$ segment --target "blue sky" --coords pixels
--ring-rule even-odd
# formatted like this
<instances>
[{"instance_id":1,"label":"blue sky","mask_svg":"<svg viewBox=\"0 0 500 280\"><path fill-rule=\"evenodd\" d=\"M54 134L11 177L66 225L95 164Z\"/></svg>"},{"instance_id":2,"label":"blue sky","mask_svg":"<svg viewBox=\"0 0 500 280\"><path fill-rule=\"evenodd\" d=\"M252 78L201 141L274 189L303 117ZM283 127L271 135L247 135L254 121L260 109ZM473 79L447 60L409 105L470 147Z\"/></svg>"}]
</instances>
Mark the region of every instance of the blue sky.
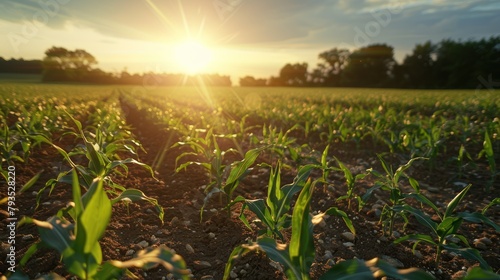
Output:
<instances>
[{"instance_id":1,"label":"blue sky","mask_svg":"<svg viewBox=\"0 0 500 280\"><path fill-rule=\"evenodd\" d=\"M0 57L42 58L45 50L52 46L59 46L71 49L85 49L96 57L101 68L110 71L120 71L126 66L130 72L156 71L175 72L182 71L172 57L176 46L188 38L193 38L210 48L212 58L204 71L230 75L234 80L245 74L264 77L278 73L280 67L289 62L308 62L311 70L316 64L319 52L335 47L355 48L374 43L387 43L395 48L397 59L401 61L405 54L409 54L415 45L430 40L436 43L446 38L468 40L500 35L500 0L413 0L393 1L371 0L280 0L269 1L249 0L92 0L3 0L0 4L0 31L3 41L0 45Z\"/></svg>"}]
</instances>

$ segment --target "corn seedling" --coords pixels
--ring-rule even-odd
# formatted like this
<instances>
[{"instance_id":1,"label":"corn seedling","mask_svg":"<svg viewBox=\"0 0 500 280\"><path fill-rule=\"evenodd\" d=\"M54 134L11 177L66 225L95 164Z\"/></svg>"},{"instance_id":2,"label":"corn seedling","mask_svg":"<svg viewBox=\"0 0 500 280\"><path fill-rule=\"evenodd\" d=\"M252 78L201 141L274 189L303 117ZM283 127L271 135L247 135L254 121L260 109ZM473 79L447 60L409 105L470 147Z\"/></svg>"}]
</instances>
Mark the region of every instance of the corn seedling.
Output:
<instances>
[{"instance_id":1,"label":"corn seedling","mask_svg":"<svg viewBox=\"0 0 500 280\"><path fill-rule=\"evenodd\" d=\"M461 225L464 220L476 223L484 223L494 228L498 232L500 232L500 227L483 214L492 205L498 203L498 199L493 201L483 211L483 213L474 213L464 212L454 213L455 209L465 196L472 185L469 185L453 198L447 206L444 213L440 213L437 207L431 202L427 200L425 203L433 208L439 218L439 223L432 220L430 216L420 210L407 205L398 205L394 207L394 211L399 212L399 211L406 212L413 215L419 223L425 226L431 230L432 235L420 234L412 234L401 237L393 242L397 244L409 240L414 241L413 250L415 250L416 246L421 242L427 243L436 247L436 253L435 262L437 267L440 264L442 251L445 249L465 257L479 262L482 268L489 269L489 266L481 256L478 250L471 248L466 238L458 232ZM453 238L460 240L467 247L462 247L458 244L447 242Z\"/></svg>"},{"instance_id":2,"label":"corn seedling","mask_svg":"<svg viewBox=\"0 0 500 280\"><path fill-rule=\"evenodd\" d=\"M182 279L188 279L185 264L182 258L163 247L151 248L141 252L134 258L125 262L115 261L108 261L102 264L102 251L99 242L107 227L111 217L112 200L109 199L104 189L102 177L98 177L94 180L85 194L81 195L81 189L79 183L77 172L73 169L72 180L73 202L66 208L59 211L57 215L50 218L45 222L30 218L26 218L19 224L32 223L37 226L42 242L33 244L20 262L23 267L29 259L42 245L56 250L59 254L68 272L82 279L117 279L132 267L147 269L155 265L160 264ZM70 219L65 218L67 213Z\"/></svg>"},{"instance_id":3,"label":"corn seedling","mask_svg":"<svg viewBox=\"0 0 500 280\"><path fill-rule=\"evenodd\" d=\"M485 131L484 141L483 144L483 148L480 153L478 157L480 158L484 154L488 162L491 177L486 186L486 191L489 191L490 187L494 184L496 178L500 173L497 169L496 164L494 152L492 142L490 137L488 131Z\"/></svg>"},{"instance_id":4,"label":"corn seedling","mask_svg":"<svg viewBox=\"0 0 500 280\"><path fill-rule=\"evenodd\" d=\"M283 242L285 241L281 231L286 228L290 228L291 217L288 213L293 196L302 189L310 173L314 166L306 166L301 168L295 178L293 183L281 187L281 163L279 162L275 169L271 168L270 176L268 186L268 193L266 201L263 199L249 200L239 195L228 207L240 202L243 203L240 215L240 218L247 227L251 229L250 225L244 214L244 210L247 208L257 215L258 218L266 227L263 233L274 239L278 237Z\"/></svg>"},{"instance_id":5,"label":"corn seedling","mask_svg":"<svg viewBox=\"0 0 500 280\"><path fill-rule=\"evenodd\" d=\"M202 219L203 212L206 205L212 196L217 193L226 195L227 200L226 205L231 203L233 194L240 182L248 173L251 167L259 155L265 148L258 148L247 151L242 160L236 161L229 165L223 164L223 158L226 152L233 151L233 149L222 151L216 141L215 137L209 129L206 138L196 138L186 142L179 142L173 146L182 145L187 145L192 148L192 152L185 152L177 157L176 162L180 159L189 155L194 156L201 155L202 160L198 161L189 161L182 164L175 169L177 173L191 165L198 165L204 168L210 176L210 183L205 189L206 196L202 207L200 210L200 219ZM213 145L214 149L212 153L209 148ZM230 210L228 207L228 215Z\"/></svg>"},{"instance_id":6,"label":"corn seedling","mask_svg":"<svg viewBox=\"0 0 500 280\"><path fill-rule=\"evenodd\" d=\"M374 186L367 190L367 191L362 197L363 204L367 202L373 192L378 189L389 192L389 198L390 204L384 205L381 216L380 221L383 225L383 229L384 235L391 236L393 232L395 218L399 216L403 218L405 222L405 227L408 222L406 215L400 211L396 211L394 207L406 205L405 198L406 200L406 195L401 190L399 185L401 177L407 177L412 188L419 194L419 189L418 182L412 178L407 176L404 172L417 160L424 159L422 158L414 158L410 160L405 164L401 166L394 172L392 166L388 165L381 155L378 155L383 168L386 174L380 173L372 169L367 170L377 178Z\"/></svg>"},{"instance_id":7,"label":"corn seedling","mask_svg":"<svg viewBox=\"0 0 500 280\"><path fill-rule=\"evenodd\" d=\"M304 185L295 204L292 217L292 236L289 244L277 243L274 239L266 236L258 238L257 241L247 245L240 245L233 250L226 265L223 279L229 279L231 269L235 260L242 255L247 254L248 252L260 250L265 252L270 259L281 264L288 279L299 280L311 280L309 272L314 261L315 253L313 238L313 226L319 223L323 220L325 215L338 214L338 209L331 208L324 213L311 217L309 207L315 183L308 180ZM415 280L426 279L433 279L431 276L422 271L415 269L398 270L386 263L375 258L374 260L364 263L358 260L354 260L343 262L333 267L319 279L371 279L385 276Z\"/></svg>"},{"instance_id":8,"label":"corn seedling","mask_svg":"<svg viewBox=\"0 0 500 280\"><path fill-rule=\"evenodd\" d=\"M348 209L351 209L351 200L355 197L358 201L358 206L359 210L357 211L360 211L363 206L362 198L354 193L355 185L358 180L361 180L369 174L365 173L357 174L355 177L352 173L349 168L346 167L338 158L334 157L339 166L339 170L343 172L344 173L344 177L346 181L347 191L346 195L344 195L338 198L337 201L342 200L347 200L348 202Z\"/></svg>"},{"instance_id":9,"label":"corn seedling","mask_svg":"<svg viewBox=\"0 0 500 280\"><path fill-rule=\"evenodd\" d=\"M84 142L85 148L85 155L89 161L87 166L75 164L71 158L74 153L68 153L63 149L54 144L42 135L30 136L36 140L50 145L58 151L69 164L72 169L68 171L60 173L56 179L52 179L47 182L44 187L39 190L37 196L37 205L42 195L46 188L50 187L51 192L57 182L67 183L71 184L72 180L71 170L75 170L79 174L80 183L84 188L89 189L95 178L103 178L105 185L112 188L108 191L110 194L115 195L114 202L119 200L127 202L132 201L144 200L154 205L158 213L159 218L163 221L163 208L158 204L157 200L149 197L140 191L135 189L127 189L122 186L117 184L112 181L110 176L117 168L121 168L128 172L127 164L134 164L143 167L152 173L150 174L154 177L151 167L134 159L130 158L122 160L111 160L97 143L91 141L85 136L80 122L74 119L73 120Z\"/></svg>"}]
</instances>

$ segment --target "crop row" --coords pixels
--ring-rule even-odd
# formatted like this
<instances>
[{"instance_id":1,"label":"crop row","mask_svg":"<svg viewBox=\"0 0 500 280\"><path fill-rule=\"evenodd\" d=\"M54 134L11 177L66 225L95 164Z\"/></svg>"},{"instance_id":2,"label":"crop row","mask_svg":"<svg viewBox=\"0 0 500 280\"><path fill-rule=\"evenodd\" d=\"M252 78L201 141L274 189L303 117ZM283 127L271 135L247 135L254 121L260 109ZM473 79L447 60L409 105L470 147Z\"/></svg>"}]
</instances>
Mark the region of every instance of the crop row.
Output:
<instances>
[{"instance_id":1,"label":"crop row","mask_svg":"<svg viewBox=\"0 0 500 280\"><path fill-rule=\"evenodd\" d=\"M470 272L468 280L481 275L494 275L477 250L470 247L468 240L458 232L462 222L485 223L500 232L500 227L487 217L487 210L500 202L495 198L479 212L472 213L455 211L471 186L466 187L442 210L421 193L418 181L404 173L417 161L428 162L431 169L450 154L456 154L459 175L467 163L482 164L489 168L490 179L485 188L495 187L500 127L496 114L498 103L479 98L436 103L431 111L428 104L396 96L384 95L343 97L322 95L303 97L293 93L284 100L282 94L273 93L265 94L229 92L210 93L204 90L168 95L154 91L148 96L135 96L122 89L105 94L85 96L88 105L77 99L46 99L42 97L31 99L2 98L3 150L2 165L25 161L32 147L47 145L62 155L67 168L38 190L37 202L46 188L52 189L65 183L72 186L72 202L46 222L26 217L21 224L34 223L38 228L42 242L33 244L21 261L21 267L43 245L58 250L68 272L83 279L114 279L132 267L147 267L160 263L184 280L189 273L182 258L163 247L144 251L135 258L126 262L112 261L103 262L99 241L110 221L112 204L144 200L154 205L162 223L163 209L159 202L136 189L127 189L113 181L114 176L126 175L129 164L141 166L155 176L152 168L136 159L141 145L133 136L125 120L131 111L140 113L143 120L167 131L171 137L165 146L165 152L178 148L184 151L176 159L176 173L189 170L191 165L201 166L207 174L206 198L200 212L200 219L211 197L218 195L228 213L234 211L236 203L242 205L240 218L248 227L247 208L263 222L262 230L254 242L234 249L227 263L224 278L228 279L232 264L237 257L250 251L263 250L271 260L281 263L289 279L309 279L309 271L314 259L313 226L328 216L340 216L355 236L356 230L346 213L333 207L312 217L310 207L312 193L331 184L329 173L340 172L345 176L347 191L339 200L356 201L360 210L369 202L372 194L378 190L388 193L389 201L383 208L380 222L388 236L393 232L395 220L400 218L407 224L411 216L430 230L430 234L410 234L397 239L395 243L414 240L414 248L421 242L436 246L436 263L440 263L440 254L444 250L478 261L481 267ZM381 173L372 169L355 175L341 161L330 154L330 146L351 143L359 150L367 145L386 147L389 152L403 154L408 162L395 169L380 155ZM433 279L424 272L416 269L398 271L381 260L364 261L353 260L334 265L321 279L331 279L343 275L356 279L362 276L404 277L410 279ZM234 195L240 183L256 165L270 169L267 198L252 200ZM280 176L282 167L297 171L294 183L282 186ZM373 175L377 182L364 193L357 189L357 181ZM55 144L61 137L69 137L76 144L72 150L66 150ZM412 187L410 193L402 190L403 180ZM35 178L21 189L21 194L33 186ZM429 208L439 217L438 222L427 214ZM284 238L283 231L291 231L290 241ZM451 149L450 144L459 146Z\"/></svg>"}]
</instances>

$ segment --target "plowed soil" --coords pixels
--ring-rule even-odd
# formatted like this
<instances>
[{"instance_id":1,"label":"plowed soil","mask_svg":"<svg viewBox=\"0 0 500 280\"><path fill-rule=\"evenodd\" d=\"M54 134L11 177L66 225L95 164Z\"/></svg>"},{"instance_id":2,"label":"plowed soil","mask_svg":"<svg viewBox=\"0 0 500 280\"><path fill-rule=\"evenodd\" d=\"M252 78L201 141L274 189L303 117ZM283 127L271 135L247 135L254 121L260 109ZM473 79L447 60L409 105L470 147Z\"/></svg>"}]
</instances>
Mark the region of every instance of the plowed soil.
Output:
<instances>
[{"instance_id":1,"label":"plowed soil","mask_svg":"<svg viewBox=\"0 0 500 280\"><path fill-rule=\"evenodd\" d=\"M114 206L111 222L101 242L105 260L128 260L142 247L138 243L145 241L151 246L166 245L183 257L194 279L222 279L226 262L234 247L257 238L257 230L251 231L238 219L239 206L235 206L230 213L222 209L218 199L209 201L200 223L200 209L205 196L204 189L209 182L203 169L195 166L188 167L187 171L175 173L175 159L183 151L179 148L167 149L163 162L156 169L156 180L147 170L131 165L127 178L117 177L113 179L128 188L138 188L147 195L156 199L165 209L164 224L159 219L152 205L145 203L119 204ZM332 206L337 206L351 217L358 234L350 247L340 234L349 231L342 221L334 217L327 218L326 223L315 227L316 260L312 268L312 278L317 279L333 264L343 260L355 258L368 260L376 257L387 258L403 267L417 267L432 273L438 279L458 279L468 269L479 264L445 252L438 268L434 264L435 248L423 244L419 245L417 255L413 254L409 243L393 244L394 237L383 238L376 205L389 201L387 195L379 191L359 213L354 200L352 209L348 209L346 201L335 200L347 191L342 173L333 172L331 186L319 187L315 190L311 206L311 211L323 211ZM29 216L44 221L71 200L71 186L58 184L49 196L48 190L43 196L39 207L35 209L36 193L46 181L57 176L60 169L68 168L63 162L62 157L51 147L43 145L36 149L25 164L16 164L16 182L20 187L35 174L44 171L36 185L26 193L16 195L16 203L19 208L18 217ZM467 174L460 180L450 180L453 170L439 166L432 169L425 165L417 165L407 172L422 184L422 192L439 205L445 206L462 188L457 182L472 183L473 187L458 210L478 211L494 198L500 196L500 187L497 183L489 193L484 190L488 174ZM143 145L147 153L140 153L139 160L152 165L158 153L164 150L169 135L158 127L145 121L140 112L129 110L127 119L136 137ZM248 254L237 262L234 271L238 279L286 279L278 266L270 261L263 253ZM485 237L493 242L479 249L483 257L496 271L500 270L500 239L497 232L485 225L464 223L460 231L473 247L474 240ZM367 149L356 149L353 145L339 144L330 149L330 153L344 162L352 170L363 171L371 167L382 172L375 153L384 152L374 147ZM69 279L56 252L49 249L41 249L30 259L23 270L32 278L51 272L59 273ZM255 168L239 186L237 193L252 199L265 197L269 171L264 168ZM18 263L31 244L40 239L34 225L26 225L16 230L16 250ZM147 271L131 270L140 279L170 279L169 272L162 266ZM404 232L401 220L395 225L396 235L418 232L425 233L430 232L411 218ZM358 193L362 193L375 183L372 175L359 182ZM282 174L282 184L291 183L296 173L295 169L285 169ZM500 207L492 207L487 214L500 225ZM4 244L7 239L6 219L2 214L0 239ZM55 143L70 150L76 143L68 137ZM299 139L298 143L309 142L320 151L326 145L313 139ZM0 262L0 271L5 272L8 266L2 258ZM394 156L390 161L397 165L405 162ZM6 186L0 189L0 197L6 197ZM273 163L271 159L264 155L258 160ZM290 239L290 232L286 232L285 238ZM258 229L259 225L254 223L254 228Z\"/></svg>"}]
</instances>

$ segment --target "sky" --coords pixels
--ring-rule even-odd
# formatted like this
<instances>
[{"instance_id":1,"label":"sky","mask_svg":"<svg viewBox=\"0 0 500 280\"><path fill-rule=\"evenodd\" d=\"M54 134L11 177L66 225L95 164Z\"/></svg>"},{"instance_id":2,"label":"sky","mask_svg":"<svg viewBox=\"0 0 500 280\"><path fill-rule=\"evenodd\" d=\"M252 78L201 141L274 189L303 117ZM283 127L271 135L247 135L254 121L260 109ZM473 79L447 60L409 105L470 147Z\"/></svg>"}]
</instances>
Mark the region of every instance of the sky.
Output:
<instances>
[{"instance_id":1,"label":"sky","mask_svg":"<svg viewBox=\"0 0 500 280\"><path fill-rule=\"evenodd\" d=\"M396 59L401 62L406 54L410 53L416 44L431 41L436 43L444 39L464 40L485 38L500 35L500 0L404 0L400 1L364 0L138 0L0 0L0 32L2 39L0 46L0 56L6 58L42 59L46 50L53 46L63 47L70 50L83 49L92 54L99 63L98 67L106 71L119 72L125 69L132 73L149 71L173 73L194 71L230 75L234 84L241 77L247 75L263 78L278 74L280 68L287 63L307 62L310 70L318 64L318 53L337 47L353 50L373 43L386 43L394 47ZM197 64L197 69L188 68L186 64Z\"/></svg>"}]
</instances>

